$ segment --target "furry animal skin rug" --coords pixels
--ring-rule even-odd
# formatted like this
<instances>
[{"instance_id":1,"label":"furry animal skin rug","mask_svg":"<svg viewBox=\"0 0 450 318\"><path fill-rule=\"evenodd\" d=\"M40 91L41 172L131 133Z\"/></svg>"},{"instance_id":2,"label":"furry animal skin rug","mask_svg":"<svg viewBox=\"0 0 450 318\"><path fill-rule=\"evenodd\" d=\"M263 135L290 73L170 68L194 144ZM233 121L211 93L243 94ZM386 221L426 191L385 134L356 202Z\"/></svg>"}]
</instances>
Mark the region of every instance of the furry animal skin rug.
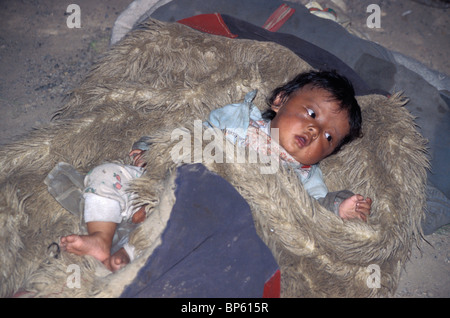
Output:
<instances>
[{"instance_id":1,"label":"furry animal skin rug","mask_svg":"<svg viewBox=\"0 0 450 318\"><path fill-rule=\"evenodd\" d=\"M87 77L72 94L53 122L0 149L0 296L10 296L20 291L27 291L26 297L118 297L157 246L174 201L174 181L177 163L170 154L179 141L170 137L174 129L179 128L186 132L194 132L194 120L204 120L211 109L241 100L249 90L259 89L255 104L262 109L266 108L265 99L272 89L311 67L288 49L274 43L226 38L202 33L176 23L166 23L149 19L109 50L98 62ZM420 222L424 212L427 160L424 139L417 133L412 117L403 106L405 102L398 94L391 97L372 95L357 98L362 108L364 136L320 164L330 191L346 189L374 198L372 214L368 222L345 221L325 210L308 196L291 171L281 169L277 174L260 174L261 165L204 162L207 168L228 180L250 204L258 234L270 248L281 269L282 297L372 297L392 295L396 289L401 269L408 259L413 245L421 242ZM58 242L61 236L82 231L79 220L61 207L49 193L43 181L51 169L59 162L70 163L83 173L104 161L125 160L132 144L143 135L153 136L152 150L147 154L149 172L132 185L140 203L148 204L149 218L132 233L131 241L136 247L139 256L121 271L111 274L91 257L80 257L62 252L56 259L47 247L53 242ZM69 284L72 263L78 266L81 284L75 288ZM203 142L195 136L190 142Z\"/></svg>"}]
</instances>

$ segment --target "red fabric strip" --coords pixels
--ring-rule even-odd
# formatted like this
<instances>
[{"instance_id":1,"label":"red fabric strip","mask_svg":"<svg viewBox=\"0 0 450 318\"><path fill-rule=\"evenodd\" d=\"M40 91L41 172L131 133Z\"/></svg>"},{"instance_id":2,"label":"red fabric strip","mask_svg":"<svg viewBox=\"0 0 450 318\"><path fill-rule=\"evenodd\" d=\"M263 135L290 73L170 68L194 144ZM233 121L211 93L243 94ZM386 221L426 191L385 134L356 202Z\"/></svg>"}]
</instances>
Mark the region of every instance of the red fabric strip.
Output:
<instances>
[{"instance_id":1,"label":"red fabric strip","mask_svg":"<svg viewBox=\"0 0 450 318\"><path fill-rule=\"evenodd\" d=\"M192 28L206 33L223 36L231 38L235 38L239 35L232 34L226 25L219 13L212 14L202 14L177 21L177 22L188 26Z\"/></svg>"},{"instance_id":2,"label":"red fabric strip","mask_svg":"<svg viewBox=\"0 0 450 318\"><path fill-rule=\"evenodd\" d=\"M272 32L275 32L280 29L285 22L294 14L295 10L295 9L291 8L285 4L282 4L267 20L263 26L263 28L268 30Z\"/></svg>"},{"instance_id":3,"label":"red fabric strip","mask_svg":"<svg viewBox=\"0 0 450 318\"><path fill-rule=\"evenodd\" d=\"M265 283L264 288L263 294L263 298L280 298L281 282L280 284L281 278L281 274L279 268L270 279Z\"/></svg>"}]
</instances>

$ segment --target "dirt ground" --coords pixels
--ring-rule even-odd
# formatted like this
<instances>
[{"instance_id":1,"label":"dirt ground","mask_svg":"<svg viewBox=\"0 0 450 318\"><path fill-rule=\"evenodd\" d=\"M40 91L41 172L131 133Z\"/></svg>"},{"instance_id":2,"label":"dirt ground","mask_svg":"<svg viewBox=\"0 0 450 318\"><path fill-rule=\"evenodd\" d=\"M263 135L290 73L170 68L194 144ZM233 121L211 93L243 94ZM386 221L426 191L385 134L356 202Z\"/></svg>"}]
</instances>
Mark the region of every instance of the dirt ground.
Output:
<instances>
[{"instance_id":1,"label":"dirt ground","mask_svg":"<svg viewBox=\"0 0 450 318\"><path fill-rule=\"evenodd\" d=\"M64 104L64 95L75 87L86 75L93 61L103 52L108 49L112 26L119 15L133 0L78 0L74 1L52 0L0 0L0 110L0 145L8 143L33 128L49 122L53 113ZM366 37L392 50L400 52L420 61L430 68L450 75L450 63L448 59L450 40L450 3L443 0L400 0L392 1L370 0L344 0L347 7L346 13L351 20L351 25ZM415 248L402 276L398 290L395 297L450 297L450 252L449 247L450 227L446 226L435 233L425 237L429 243L422 244L421 251ZM381 29L369 29L366 25L367 14L366 9L370 3L378 4L381 9ZM70 3L79 4L81 11L81 28L68 28L66 23L68 16L66 9Z\"/></svg>"}]
</instances>

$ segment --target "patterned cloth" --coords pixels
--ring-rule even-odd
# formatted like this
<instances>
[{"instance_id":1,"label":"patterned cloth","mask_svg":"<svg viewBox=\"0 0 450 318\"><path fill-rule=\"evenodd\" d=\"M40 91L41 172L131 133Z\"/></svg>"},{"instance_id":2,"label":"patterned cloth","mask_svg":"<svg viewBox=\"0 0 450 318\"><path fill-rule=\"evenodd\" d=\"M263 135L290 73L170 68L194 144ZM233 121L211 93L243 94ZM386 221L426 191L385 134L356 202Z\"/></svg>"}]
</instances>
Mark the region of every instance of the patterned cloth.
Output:
<instances>
[{"instance_id":1,"label":"patterned cloth","mask_svg":"<svg viewBox=\"0 0 450 318\"><path fill-rule=\"evenodd\" d=\"M248 128L245 141L245 145L251 147L259 153L263 153L267 155L271 155L274 154L276 158L278 158L286 165L288 165L295 169L297 174L301 175L303 179L308 178L312 167L311 165L303 165L296 160L276 141L272 140L270 132L270 120L257 120L259 121L250 120L250 124Z\"/></svg>"}]
</instances>

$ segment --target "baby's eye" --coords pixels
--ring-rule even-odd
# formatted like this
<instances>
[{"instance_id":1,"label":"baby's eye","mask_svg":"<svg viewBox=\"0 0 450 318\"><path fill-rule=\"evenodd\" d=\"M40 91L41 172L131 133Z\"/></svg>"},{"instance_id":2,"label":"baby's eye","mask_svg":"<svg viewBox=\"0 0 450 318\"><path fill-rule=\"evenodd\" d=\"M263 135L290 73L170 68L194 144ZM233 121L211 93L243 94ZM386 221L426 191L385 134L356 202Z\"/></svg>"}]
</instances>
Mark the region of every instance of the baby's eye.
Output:
<instances>
[{"instance_id":1,"label":"baby's eye","mask_svg":"<svg viewBox=\"0 0 450 318\"><path fill-rule=\"evenodd\" d=\"M311 109L307 108L307 111L310 117L311 116L313 118L317 117L316 116L315 112Z\"/></svg>"},{"instance_id":2,"label":"baby's eye","mask_svg":"<svg viewBox=\"0 0 450 318\"><path fill-rule=\"evenodd\" d=\"M329 133L325 133L326 140L327 139L330 143L332 141L332 137Z\"/></svg>"}]
</instances>

